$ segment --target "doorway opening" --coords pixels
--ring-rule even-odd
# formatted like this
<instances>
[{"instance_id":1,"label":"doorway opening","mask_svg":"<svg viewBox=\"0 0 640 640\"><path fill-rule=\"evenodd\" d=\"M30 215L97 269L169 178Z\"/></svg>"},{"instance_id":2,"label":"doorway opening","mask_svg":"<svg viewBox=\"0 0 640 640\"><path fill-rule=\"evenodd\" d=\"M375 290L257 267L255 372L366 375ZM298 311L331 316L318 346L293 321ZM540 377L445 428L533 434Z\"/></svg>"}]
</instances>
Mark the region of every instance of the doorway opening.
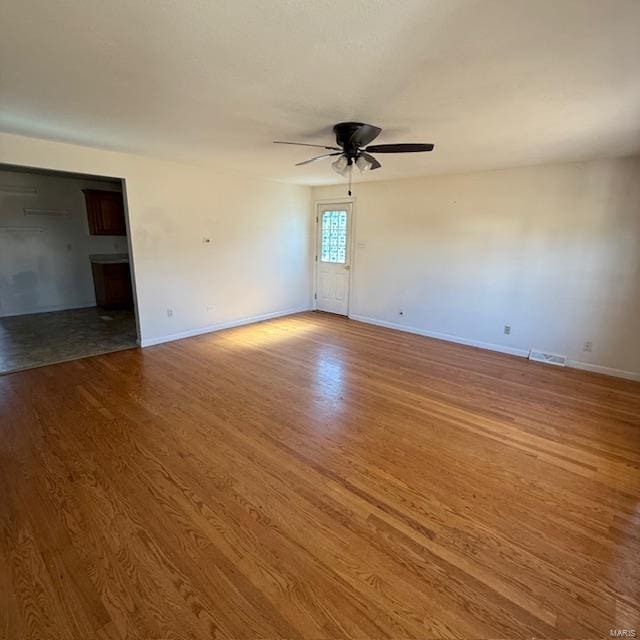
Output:
<instances>
[{"instance_id":1,"label":"doorway opening","mask_svg":"<svg viewBox=\"0 0 640 640\"><path fill-rule=\"evenodd\" d=\"M0 164L0 374L135 347L138 343L138 328L124 180L117 178L70 173Z\"/></svg>"},{"instance_id":2,"label":"doorway opening","mask_svg":"<svg viewBox=\"0 0 640 640\"><path fill-rule=\"evenodd\" d=\"M330 203L318 205L316 225L316 309L345 316L349 314L349 303L351 263L352 203Z\"/></svg>"}]
</instances>

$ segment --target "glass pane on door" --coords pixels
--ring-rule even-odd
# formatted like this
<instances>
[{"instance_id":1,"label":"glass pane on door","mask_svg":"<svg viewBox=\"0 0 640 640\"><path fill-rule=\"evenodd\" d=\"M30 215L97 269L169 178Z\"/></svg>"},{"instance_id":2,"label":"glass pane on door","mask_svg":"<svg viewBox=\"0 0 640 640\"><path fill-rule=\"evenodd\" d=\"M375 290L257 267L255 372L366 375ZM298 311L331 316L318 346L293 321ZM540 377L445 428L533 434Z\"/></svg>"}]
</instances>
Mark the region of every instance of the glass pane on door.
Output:
<instances>
[{"instance_id":1,"label":"glass pane on door","mask_svg":"<svg viewBox=\"0 0 640 640\"><path fill-rule=\"evenodd\" d=\"M346 264L347 240L347 211L343 210L338 210L334 211L326 211L322 214L321 231L321 251L320 260L324 262L342 264Z\"/></svg>"}]
</instances>

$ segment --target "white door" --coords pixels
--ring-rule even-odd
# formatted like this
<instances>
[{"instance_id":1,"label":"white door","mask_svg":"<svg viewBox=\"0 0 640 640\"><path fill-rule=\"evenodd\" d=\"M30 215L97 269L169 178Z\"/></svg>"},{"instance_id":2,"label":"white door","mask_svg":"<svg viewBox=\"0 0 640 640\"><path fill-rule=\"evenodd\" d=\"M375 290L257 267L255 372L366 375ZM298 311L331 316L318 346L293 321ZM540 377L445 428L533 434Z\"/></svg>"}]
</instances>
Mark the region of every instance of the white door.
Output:
<instances>
[{"instance_id":1,"label":"white door","mask_svg":"<svg viewBox=\"0 0 640 640\"><path fill-rule=\"evenodd\" d=\"M329 204L319 206L318 211L317 234L317 273L316 292L317 298L316 305L318 310L344 315L348 315L350 260L351 212L351 204Z\"/></svg>"}]
</instances>

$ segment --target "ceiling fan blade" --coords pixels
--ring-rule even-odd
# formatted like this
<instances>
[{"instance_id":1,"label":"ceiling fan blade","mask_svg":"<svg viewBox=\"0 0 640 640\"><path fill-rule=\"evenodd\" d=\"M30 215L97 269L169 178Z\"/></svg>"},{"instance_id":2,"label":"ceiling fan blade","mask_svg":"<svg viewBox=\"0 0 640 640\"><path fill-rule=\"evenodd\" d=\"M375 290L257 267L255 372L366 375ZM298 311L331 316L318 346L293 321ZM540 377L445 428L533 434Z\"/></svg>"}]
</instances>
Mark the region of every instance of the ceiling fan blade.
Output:
<instances>
[{"instance_id":1,"label":"ceiling fan blade","mask_svg":"<svg viewBox=\"0 0 640 640\"><path fill-rule=\"evenodd\" d=\"M382 167L380 163L375 157L370 154L366 152L361 152L361 156L365 158L367 161L371 163L371 166L369 170L374 170Z\"/></svg>"},{"instance_id":2,"label":"ceiling fan blade","mask_svg":"<svg viewBox=\"0 0 640 640\"><path fill-rule=\"evenodd\" d=\"M313 147L331 150L339 151L340 149L339 147L322 145L318 144L312 144L295 142L279 141L273 141L273 143L278 144L282 144L302 146Z\"/></svg>"},{"instance_id":3,"label":"ceiling fan blade","mask_svg":"<svg viewBox=\"0 0 640 640\"><path fill-rule=\"evenodd\" d=\"M349 146L354 146L361 148L367 145L371 142L381 133L382 129L373 125L363 124L357 128L352 135L349 141Z\"/></svg>"},{"instance_id":4,"label":"ceiling fan blade","mask_svg":"<svg viewBox=\"0 0 640 640\"><path fill-rule=\"evenodd\" d=\"M410 143L401 143L399 144L386 144L369 146L364 150L370 153L398 153L421 152L428 152L434 150L434 144Z\"/></svg>"},{"instance_id":5,"label":"ceiling fan blade","mask_svg":"<svg viewBox=\"0 0 640 640\"><path fill-rule=\"evenodd\" d=\"M338 155L342 155L343 151L339 151L335 152L324 154L314 157L311 158L302 162L296 163L295 166L299 166L308 164L317 161L317 160L329 157Z\"/></svg>"}]
</instances>

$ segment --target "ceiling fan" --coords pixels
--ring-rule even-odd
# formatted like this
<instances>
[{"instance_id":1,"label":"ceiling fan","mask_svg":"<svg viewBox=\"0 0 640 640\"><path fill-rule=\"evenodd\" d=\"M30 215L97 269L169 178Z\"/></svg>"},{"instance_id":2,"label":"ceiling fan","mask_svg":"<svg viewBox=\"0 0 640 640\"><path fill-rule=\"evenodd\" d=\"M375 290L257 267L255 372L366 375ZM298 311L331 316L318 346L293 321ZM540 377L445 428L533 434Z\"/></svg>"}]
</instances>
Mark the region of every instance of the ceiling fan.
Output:
<instances>
[{"instance_id":1,"label":"ceiling fan","mask_svg":"<svg viewBox=\"0 0 640 640\"><path fill-rule=\"evenodd\" d=\"M299 166L308 164L324 158L339 156L332 163L332 168L340 175L349 175L349 195L351 195L351 175L354 163L361 172L378 169L382 166L371 153L399 153L428 152L434 149L434 144L412 143L388 144L371 145L370 143L381 133L382 129L373 125L355 122L344 122L336 124L333 128L338 146L329 146L296 142L273 141L277 144L287 144L320 148L331 151L295 164Z\"/></svg>"}]
</instances>

